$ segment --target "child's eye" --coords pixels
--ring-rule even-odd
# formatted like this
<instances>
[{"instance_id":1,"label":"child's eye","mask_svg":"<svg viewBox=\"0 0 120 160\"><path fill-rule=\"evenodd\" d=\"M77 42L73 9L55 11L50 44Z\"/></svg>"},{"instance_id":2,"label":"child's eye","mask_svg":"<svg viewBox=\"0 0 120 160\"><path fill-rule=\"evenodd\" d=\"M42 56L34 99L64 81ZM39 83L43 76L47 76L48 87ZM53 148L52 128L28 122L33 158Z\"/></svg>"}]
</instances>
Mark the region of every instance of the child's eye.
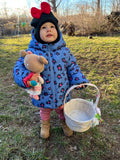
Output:
<instances>
[{"instance_id":1,"label":"child's eye","mask_svg":"<svg viewBox=\"0 0 120 160\"><path fill-rule=\"evenodd\" d=\"M55 26L51 26L51 28L55 28Z\"/></svg>"},{"instance_id":2,"label":"child's eye","mask_svg":"<svg viewBox=\"0 0 120 160\"><path fill-rule=\"evenodd\" d=\"M46 27L42 27L42 29L46 29Z\"/></svg>"}]
</instances>

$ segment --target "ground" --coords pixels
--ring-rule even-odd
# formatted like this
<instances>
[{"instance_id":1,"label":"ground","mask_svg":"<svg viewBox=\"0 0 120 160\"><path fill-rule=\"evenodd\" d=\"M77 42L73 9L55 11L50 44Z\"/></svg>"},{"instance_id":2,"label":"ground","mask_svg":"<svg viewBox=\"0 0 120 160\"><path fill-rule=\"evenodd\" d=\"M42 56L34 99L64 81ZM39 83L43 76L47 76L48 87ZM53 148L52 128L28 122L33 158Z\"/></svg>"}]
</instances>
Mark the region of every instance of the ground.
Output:
<instances>
[{"instance_id":1,"label":"ground","mask_svg":"<svg viewBox=\"0 0 120 160\"><path fill-rule=\"evenodd\" d=\"M67 45L76 58L81 70L89 80L91 84L92 83L96 85L99 89L101 94L99 104L102 114L103 122L98 126L91 128L87 131L82 133L78 132L74 132L73 136L69 138L64 136L58 117L53 110L51 117L51 121L50 138L46 140L41 139L39 136L40 129L40 125L39 108L34 107L31 102L30 98L25 90L16 85L13 78L12 71L16 61L19 57L19 50L26 49L30 39L30 35L23 35L18 37L4 37L4 39L0 39L0 109L0 150L1 160L45 160L92 160L116 160L120 159L120 144L119 146L120 138L120 90L119 92L120 84L120 40L119 36L117 37L93 37L93 39L89 39L86 37L72 37L64 36ZM86 89L80 91L75 89L72 94L73 98L77 97L89 99L95 99L96 91L92 88L87 87Z\"/></svg>"}]
</instances>

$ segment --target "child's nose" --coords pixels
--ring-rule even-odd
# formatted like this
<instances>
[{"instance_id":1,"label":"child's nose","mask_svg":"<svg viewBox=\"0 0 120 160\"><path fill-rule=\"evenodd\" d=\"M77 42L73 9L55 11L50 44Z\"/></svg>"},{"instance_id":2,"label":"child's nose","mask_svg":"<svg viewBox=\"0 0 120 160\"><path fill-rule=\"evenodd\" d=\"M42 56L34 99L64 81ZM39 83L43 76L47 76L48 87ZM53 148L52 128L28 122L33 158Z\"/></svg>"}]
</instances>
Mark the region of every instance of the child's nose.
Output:
<instances>
[{"instance_id":1,"label":"child's nose","mask_svg":"<svg viewBox=\"0 0 120 160\"><path fill-rule=\"evenodd\" d=\"M47 32L51 31L51 28L49 27L47 27Z\"/></svg>"}]
</instances>

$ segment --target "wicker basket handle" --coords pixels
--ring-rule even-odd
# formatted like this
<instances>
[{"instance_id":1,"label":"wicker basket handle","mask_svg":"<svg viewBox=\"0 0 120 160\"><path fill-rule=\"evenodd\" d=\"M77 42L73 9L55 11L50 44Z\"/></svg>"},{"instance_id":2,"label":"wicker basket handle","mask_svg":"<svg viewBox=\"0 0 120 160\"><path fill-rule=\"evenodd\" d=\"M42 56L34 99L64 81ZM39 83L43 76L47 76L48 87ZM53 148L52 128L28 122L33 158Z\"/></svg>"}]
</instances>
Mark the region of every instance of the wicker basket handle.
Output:
<instances>
[{"instance_id":1,"label":"wicker basket handle","mask_svg":"<svg viewBox=\"0 0 120 160\"><path fill-rule=\"evenodd\" d=\"M80 87L82 85L92 86L92 87L96 88L97 92L96 100L94 104L93 102L93 106L95 110L97 106L99 101L100 95L99 89L98 89L96 85L89 83L85 83L78 85L74 85L67 90L64 100L64 104L65 104L66 98L70 91L71 91L75 88Z\"/></svg>"}]
</instances>

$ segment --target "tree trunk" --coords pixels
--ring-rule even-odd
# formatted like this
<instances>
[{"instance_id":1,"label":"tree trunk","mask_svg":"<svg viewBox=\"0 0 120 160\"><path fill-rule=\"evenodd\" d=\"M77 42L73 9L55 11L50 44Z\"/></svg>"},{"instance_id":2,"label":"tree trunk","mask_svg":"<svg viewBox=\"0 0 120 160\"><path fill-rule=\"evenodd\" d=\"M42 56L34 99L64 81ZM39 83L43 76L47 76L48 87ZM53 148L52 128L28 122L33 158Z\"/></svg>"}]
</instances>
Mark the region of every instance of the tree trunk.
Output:
<instances>
[{"instance_id":1,"label":"tree trunk","mask_svg":"<svg viewBox=\"0 0 120 160\"><path fill-rule=\"evenodd\" d=\"M47 1L51 3L51 5L53 12L57 13L57 8L60 4L62 0L59 0L58 4L57 5L57 0L49 0Z\"/></svg>"},{"instance_id":2,"label":"tree trunk","mask_svg":"<svg viewBox=\"0 0 120 160\"><path fill-rule=\"evenodd\" d=\"M56 1L57 0L52 0L52 8L53 12L57 13L55 12L57 12Z\"/></svg>"},{"instance_id":3,"label":"tree trunk","mask_svg":"<svg viewBox=\"0 0 120 160\"><path fill-rule=\"evenodd\" d=\"M97 0L97 13L100 13L100 0Z\"/></svg>"}]
</instances>

